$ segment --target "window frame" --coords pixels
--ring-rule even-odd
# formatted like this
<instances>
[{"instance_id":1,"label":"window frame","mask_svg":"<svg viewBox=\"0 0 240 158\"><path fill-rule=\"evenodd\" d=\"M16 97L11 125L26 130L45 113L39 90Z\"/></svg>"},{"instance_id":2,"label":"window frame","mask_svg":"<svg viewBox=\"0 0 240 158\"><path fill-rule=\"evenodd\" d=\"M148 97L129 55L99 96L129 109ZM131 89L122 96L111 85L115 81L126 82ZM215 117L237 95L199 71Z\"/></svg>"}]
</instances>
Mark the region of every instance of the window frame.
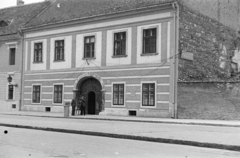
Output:
<instances>
[{"instance_id":1,"label":"window frame","mask_svg":"<svg viewBox=\"0 0 240 158\"><path fill-rule=\"evenodd\" d=\"M142 82L141 85L141 107L144 108L156 108L157 102L157 83L155 82ZM154 84L154 91L153 89L154 94L153 103L154 101L153 105L149 105L149 104L148 105L144 105L144 99L143 101L144 97L144 93L143 88L144 88L144 84L149 84L147 85ZM149 94L148 93L148 98L149 98ZM150 102L149 101L148 99L148 103ZM150 92L149 90L148 92Z\"/></svg>"},{"instance_id":2,"label":"window frame","mask_svg":"<svg viewBox=\"0 0 240 158\"><path fill-rule=\"evenodd\" d=\"M33 85L32 86L32 101L31 99L32 104L41 104L42 94L42 85L40 84L35 84ZM39 86L40 87L39 90L39 102L35 102L33 101L34 95L34 86Z\"/></svg>"},{"instance_id":3,"label":"window frame","mask_svg":"<svg viewBox=\"0 0 240 158\"><path fill-rule=\"evenodd\" d=\"M33 54L33 62L36 63L42 63L43 61L43 42L36 42L34 43ZM41 61L40 59L39 61L39 52L38 51L40 50L39 48L36 49L36 45L39 45L37 44L41 44ZM38 54L38 60L36 60L36 50L38 52L37 54Z\"/></svg>"},{"instance_id":4,"label":"window frame","mask_svg":"<svg viewBox=\"0 0 240 158\"><path fill-rule=\"evenodd\" d=\"M96 35L85 35L87 36L83 36L83 59L95 59L96 57ZM91 56L90 57L86 57L88 56L85 54L87 54L86 50L88 45L93 47L93 55L90 51ZM86 43L86 39L89 38L90 38L89 40L89 42L91 38L95 38L94 39L94 42Z\"/></svg>"},{"instance_id":5,"label":"window frame","mask_svg":"<svg viewBox=\"0 0 240 158\"><path fill-rule=\"evenodd\" d=\"M7 100L14 100L14 95L15 89L13 85L14 84L8 84L7 88L7 92L8 96L7 94ZM12 98L8 97L10 96L10 85L12 88L12 92L11 95L12 93Z\"/></svg>"},{"instance_id":6,"label":"window frame","mask_svg":"<svg viewBox=\"0 0 240 158\"><path fill-rule=\"evenodd\" d=\"M121 31L117 32L114 32L113 35L113 57L117 57L126 56L127 54L127 31ZM124 44L124 55L122 52L119 54L117 54L116 49L116 43L120 43L121 46L122 44L123 42ZM125 38L123 39L115 39L115 36L118 34L122 35L120 34L125 34ZM122 47L121 48L121 50L123 50Z\"/></svg>"},{"instance_id":7,"label":"window frame","mask_svg":"<svg viewBox=\"0 0 240 158\"><path fill-rule=\"evenodd\" d=\"M143 28L142 33L142 54L145 55L152 54L156 54L157 52L158 35L158 28L156 27L152 27L150 28ZM152 30L155 30L155 35L153 36L145 36L146 33L144 32L150 31ZM155 46L154 44L155 48L154 47L155 51L156 52L151 52L150 49L151 51L152 42L153 38L155 41ZM146 49L146 40L148 40L149 38L149 52L146 52L145 47Z\"/></svg>"},{"instance_id":8,"label":"window frame","mask_svg":"<svg viewBox=\"0 0 240 158\"><path fill-rule=\"evenodd\" d=\"M54 41L54 61L56 62L61 61L65 61L65 40L63 39L58 39ZM62 46L60 45L61 46L58 45L57 47L57 43L59 42L63 42ZM62 50L62 58L60 58L61 56L61 51L59 50ZM58 58L59 55L59 60Z\"/></svg>"},{"instance_id":9,"label":"window frame","mask_svg":"<svg viewBox=\"0 0 240 158\"><path fill-rule=\"evenodd\" d=\"M111 95L112 93L111 99L112 107L125 107L126 97L126 83L124 82L112 82L112 91ZM123 94L123 104L119 104L119 100L118 99L118 103L116 105L114 102L114 85L123 85L123 92L122 90ZM118 98L119 99L119 95Z\"/></svg>"},{"instance_id":10,"label":"window frame","mask_svg":"<svg viewBox=\"0 0 240 158\"><path fill-rule=\"evenodd\" d=\"M60 83L59 84L57 83L53 85L53 99L52 97L53 100L52 101L54 105L63 105L64 100L63 102L64 98L64 84ZM61 98L61 102L55 102L55 86L62 86L62 93Z\"/></svg>"},{"instance_id":11,"label":"window frame","mask_svg":"<svg viewBox=\"0 0 240 158\"><path fill-rule=\"evenodd\" d=\"M10 48L9 49L9 65L15 65L16 63L16 48L14 47ZM11 51L14 50L14 52ZM13 54L14 54L14 55L13 56Z\"/></svg>"}]
</instances>

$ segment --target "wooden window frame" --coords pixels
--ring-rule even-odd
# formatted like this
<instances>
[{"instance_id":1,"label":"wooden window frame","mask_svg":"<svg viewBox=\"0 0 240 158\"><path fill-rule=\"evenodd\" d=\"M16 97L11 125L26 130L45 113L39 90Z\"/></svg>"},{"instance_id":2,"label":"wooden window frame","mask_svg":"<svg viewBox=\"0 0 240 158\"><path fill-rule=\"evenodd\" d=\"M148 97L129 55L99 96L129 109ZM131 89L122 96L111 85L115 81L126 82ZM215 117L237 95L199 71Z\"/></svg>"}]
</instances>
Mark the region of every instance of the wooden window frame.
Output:
<instances>
[{"instance_id":1,"label":"wooden window frame","mask_svg":"<svg viewBox=\"0 0 240 158\"><path fill-rule=\"evenodd\" d=\"M38 43L34 43L34 59L33 60L35 63L42 62L43 54L43 43L41 42L36 42ZM41 48L39 48L39 45L41 45Z\"/></svg>"},{"instance_id":2,"label":"wooden window frame","mask_svg":"<svg viewBox=\"0 0 240 158\"><path fill-rule=\"evenodd\" d=\"M16 52L16 48L9 48L9 65L15 65ZM13 50L14 50L14 51L13 52Z\"/></svg>"},{"instance_id":3,"label":"wooden window frame","mask_svg":"<svg viewBox=\"0 0 240 158\"><path fill-rule=\"evenodd\" d=\"M55 48L54 61L64 61L65 56L64 53L65 41L63 40L56 40L55 43ZM61 44L62 42L62 46Z\"/></svg>"},{"instance_id":4,"label":"wooden window frame","mask_svg":"<svg viewBox=\"0 0 240 158\"><path fill-rule=\"evenodd\" d=\"M33 85L32 94L32 103L41 103L41 85ZM40 91L37 91L34 87L39 87L39 89L38 90ZM35 101L34 98L37 98Z\"/></svg>"},{"instance_id":5,"label":"wooden window frame","mask_svg":"<svg viewBox=\"0 0 240 158\"><path fill-rule=\"evenodd\" d=\"M91 36L85 36L84 39L84 57L82 57L86 59L91 58L95 58L95 46L96 40L95 35ZM94 42L91 42L92 37L94 40ZM89 43L85 42L88 40L86 39L89 39ZM89 51L89 55L88 53ZM91 50L88 50L89 49Z\"/></svg>"},{"instance_id":6,"label":"wooden window frame","mask_svg":"<svg viewBox=\"0 0 240 158\"><path fill-rule=\"evenodd\" d=\"M143 33L142 31L143 35L142 48L142 54L152 54L157 53L157 28L149 28L147 29L143 29ZM147 35L147 31L151 32L149 34L151 35ZM148 47L148 51L146 50L147 48L145 47L149 46ZM148 40L148 45L146 43L147 43L146 40L147 42ZM155 34L152 33L156 32L155 33Z\"/></svg>"},{"instance_id":7,"label":"wooden window frame","mask_svg":"<svg viewBox=\"0 0 240 158\"><path fill-rule=\"evenodd\" d=\"M126 48L127 48L126 44L126 40L127 36L126 38L127 34L125 30L124 32L118 32L114 33L114 49L113 53L114 52L113 56L125 56L126 54ZM115 46L117 45L121 45L119 47ZM118 39L118 36L120 36L120 39ZM122 37L124 38L121 38Z\"/></svg>"},{"instance_id":8,"label":"wooden window frame","mask_svg":"<svg viewBox=\"0 0 240 158\"><path fill-rule=\"evenodd\" d=\"M155 89L156 91L155 83L142 83L142 106L145 107L154 107L156 103L155 104L156 94ZM153 93L153 104L150 104L151 97L150 99L150 97L152 91ZM145 93L147 93L147 104L143 104L145 103L144 98ZM144 86L146 85L148 86L147 91L144 90ZM150 90L150 85L153 85L153 90Z\"/></svg>"},{"instance_id":9,"label":"wooden window frame","mask_svg":"<svg viewBox=\"0 0 240 158\"><path fill-rule=\"evenodd\" d=\"M124 106L125 98L125 88L124 83L113 83L113 88L112 86L113 90L113 94L112 92L113 96L112 100L113 98L113 105L117 105ZM122 103L120 103L120 93L122 92L123 99L122 97ZM115 95L117 92L117 103L115 103ZM120 90L120 85L123 86L121 91ZM115 91L115 86L117 86L117 91Z\"/></svg>"},{"instance_id":10,"label":"wooden window frame","mask_svg":"<svg viewBox=\"0 0 240 158\"><path fill-rule=\"evenodd\" d=\"M53 103L58 104L62 104L63 102L63 85L61 84L56 84L56 86L55 84L53 88L54 88L53 92L54 91L53 99ZM58 88L61 87L61 90Z\"/></svg>"}]
</instances>

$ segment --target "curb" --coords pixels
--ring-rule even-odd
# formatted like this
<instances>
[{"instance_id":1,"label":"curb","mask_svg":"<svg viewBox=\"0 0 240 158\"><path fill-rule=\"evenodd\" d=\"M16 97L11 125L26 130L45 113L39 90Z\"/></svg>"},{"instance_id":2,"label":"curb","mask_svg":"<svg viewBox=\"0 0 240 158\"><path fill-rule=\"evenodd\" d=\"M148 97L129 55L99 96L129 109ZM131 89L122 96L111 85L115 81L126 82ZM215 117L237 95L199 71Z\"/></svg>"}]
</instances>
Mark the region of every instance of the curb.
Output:
<instances>
[{"instance_id":1,"label":"curb","mask_svg":"<svg viewBox=\"0 0 240 158\"><path fill-rule=\"evenodd\" d=\"M52 116L35 115L27 114L8 114L0 113L0 115L11 115L22 116L39 117L53 118L70 119L77 119L94 120L111 121L116 121L131 122L135 122L150 123L154 123L171 124L175 124L190 125L194 125L211 126L228 127L240 127L240 125L236 125L222 124L206 123L202 123L186 122L179 122L163 121L159 121L143 120L136 120L126 119L110 118L93 118L73 117L68 117Z\"/></svg>"},{"instance_id":2,"label":"curb","mask_svg":"<svg viewBox=\"0 0 240 158\"><path fill-rule=\"evenodd\" d=\"M126 135L122 134L104 133L100 132L86 131L74 130L62 129L43 127L38 127L23 125L4 124L0 123L0 127L1 126L16 128L20 128L27 129L38 130L47 131L64 133L77 134L93 136L98 136L105 137L122 139L126 139L142 141L146 141L160 143L164 143L181 145L185 145L199 147L211 148L215 149L219 149L235 151L240 151L240 146L232 145L228 145L212 143L202 142L189 141L173 139L159 138L155 138L143 136Z\"/></svg>"}]
</instances>

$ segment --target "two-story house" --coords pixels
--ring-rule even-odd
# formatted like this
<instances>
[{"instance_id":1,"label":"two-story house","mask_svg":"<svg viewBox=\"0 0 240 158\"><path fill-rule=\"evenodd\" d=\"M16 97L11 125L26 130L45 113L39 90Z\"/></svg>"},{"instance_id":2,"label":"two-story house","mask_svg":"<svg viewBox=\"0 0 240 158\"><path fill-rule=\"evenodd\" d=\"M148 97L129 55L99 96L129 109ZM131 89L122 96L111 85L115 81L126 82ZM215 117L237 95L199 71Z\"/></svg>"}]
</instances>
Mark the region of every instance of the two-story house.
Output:
<instances>
[{"instance_id":1,"label":"two-story house","mask_svg":"<svg viewBox=\"0 0 240 158\"><path fill-rule=\"evenodd\" d=\"M0 10L0 57L1 55L0 62L0 111L7 110L19 110L19 106L21 98L21 87L22 55L22 49L23 49L22 45L23 41L22 34L20 30L27 22L33 18L47 6L51 2L46 2L36 3L28 5L22 5L22 1L17 0L17 6L1 9ZM7 78L12 78L12 82L9 83Z\"/></svg>"},{"instance_id":2,"label":"two-story house","mask_svg":"<svg viewBox=\"0 0 240 158\"><path fill-rule=\"evenodd\" d=\"M84 95L86 102L86 113L96 115L129 115L159 117L174 117L176 109L177 53L178 33L178 5L172 1L152 0L143 1L131 0L114 0L110 1L106 0L91 1L79 0L56 0L50 7L27 24L22 30L24 34L23 81L23 104L21 109L27 111L41 111L62 112L65 102L69 102L74 98L79 99L80 95Z\"/></svg>"}]
</instances>

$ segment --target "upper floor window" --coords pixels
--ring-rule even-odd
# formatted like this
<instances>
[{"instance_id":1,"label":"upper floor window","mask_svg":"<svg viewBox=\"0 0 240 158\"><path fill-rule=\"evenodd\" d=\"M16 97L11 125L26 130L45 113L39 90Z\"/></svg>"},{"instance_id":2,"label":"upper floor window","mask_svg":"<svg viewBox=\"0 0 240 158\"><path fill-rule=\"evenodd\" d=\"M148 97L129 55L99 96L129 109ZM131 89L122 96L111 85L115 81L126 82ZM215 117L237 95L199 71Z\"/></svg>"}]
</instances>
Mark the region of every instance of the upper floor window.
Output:
<instances>
[{"instance_id":1,"label":"upper floor window","mask_svg":"<svg viewBox=\"0 0 240 158\"><path fill-rule=\"evenodd\" d=\"M63 92L63 85L54 85L54 103L62 103L62 98L63 94L62 96Z\"/></svg>"},{"instance_id":2,"label":"upper floor window","mask_svg":"<svg viewBox=\"0 0 240 158\"><path fill-rule=\"evenodd\" d=\"M32 96L33 94L32 98L32 102L35 103L40 103L40 98L41 90L41 86L39 85L34 85L33 87L33 91Z\"/></svg>"},{"instance_id":3,"label":"upper floor window","mask_svg":"<svg viewBox=\"0 0 240 158\"><path fill-rule=\"evenodd\" d=\"M155 104L155 84L153 83L144 83L142 86L142 105L145 106L154 106Z\"/></svg>"},{"instance_id":4,"label":"upper floor window","mask_svg":"<svg viewBox=\"0 0 240 158\"><path fill-rule=\"evenodd\" d=\"M147 29L143 30L143 54L152 53L156 53L156 40L157 36L156 35L157 29L155 28L150 28L152 29Z\"/></svg>"},{"instance_id":5,"label":"upper floor window","mask_svg":"<svg viewBox=\"0 0 240 158\"><path fill-rule=\"evenodd\" d=\"M124 105L124 84L113 84L113 105Z\"/></svg>"},{"instance_id":6,"label":"upper floor window","mask_svg":"<svg viewBox=\"0 0 240 158\"><path fill-rule=\"evenodd\" d=\"M122 55L126 55L126 32L121 32L117 33L114 33L114 56Z\"/></svg>"},{"instance_id":7,"label":"upper floor window","mask_svg":"<svg viewBox=\"0 0 240 158\"><path fill-rule=\"evenodd\" d=\"M42 43L35 43L34 46L34 62L42 62Z\"/></svg>"},{"instance_id":8,"label":"upper floor window","mask_svg":"<svg viewBox=\"0 0 240 158\"><path fill-rule=\"evenodd\" d=\"M15 56L16 48L10 48L9 61L9 65L15 65Z\"/></svg>"},{"instance_id":9,"label":"upper floor window","mask_svg":"<svg viewBox=\"0 0 240 158\"><path fill-rule=\"evenodd\" d=\"M89 37L85 37L84 40L84 58L94 58L95 56L95 47L94 49L95 45L95 37L93 36L87 36Z\"/></svg>"},{"instance_id":10,"label":"upper floor window","mask_svg":"<svg viewBox=\"0 0 240 158\"><path fill-rule=\"evenodd\" d=\"M59 61L64 60L64 40L59 40L55 41L55 61Z\"/></svg>"},{"instance_id":11,"label":"upper floor window","mask_svg":"<svg viewBox=\"0 0 240 158\"><path fill-rule=\"evenodd\" d=\"M8 85L8 100L12 100L13 98L14 89L13 85Z\"/></svg>"}]
</instances>

